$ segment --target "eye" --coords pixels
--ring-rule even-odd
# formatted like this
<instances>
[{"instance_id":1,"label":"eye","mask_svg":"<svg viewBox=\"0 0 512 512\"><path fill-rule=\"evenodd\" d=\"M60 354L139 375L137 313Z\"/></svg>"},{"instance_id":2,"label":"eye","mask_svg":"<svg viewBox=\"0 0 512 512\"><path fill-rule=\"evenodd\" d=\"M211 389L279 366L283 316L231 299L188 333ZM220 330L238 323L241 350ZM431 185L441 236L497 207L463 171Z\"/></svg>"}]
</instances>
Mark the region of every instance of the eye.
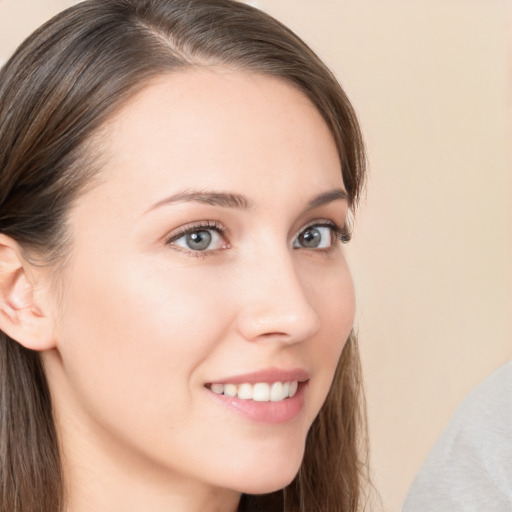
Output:
<instances>
[{"instance_id":1,"label":"eye","mask_svg":"<svg viewBox=\"0 0 512 512\"><path fill-rule=\"evenodd\" d=\"M309 226L299 233L296 238L293 245L294 248L318 249L325 249L333 246L338 237L338 231L335 225L327 225L313 225Z\"/></svg>"},{"instance_id":2,"label":"eye","mask_svg":"<svg viewBox=\"0 0 512 512\"><path fill-rule=\"evenodd\" d=\"M226 248L227 244L222 234L223 231L218 225L197 225L183 228L177 233L172 233L167 242L170 245L179 247L189 251L198 252L212 251Z\"/></svg>"}]
</instances>

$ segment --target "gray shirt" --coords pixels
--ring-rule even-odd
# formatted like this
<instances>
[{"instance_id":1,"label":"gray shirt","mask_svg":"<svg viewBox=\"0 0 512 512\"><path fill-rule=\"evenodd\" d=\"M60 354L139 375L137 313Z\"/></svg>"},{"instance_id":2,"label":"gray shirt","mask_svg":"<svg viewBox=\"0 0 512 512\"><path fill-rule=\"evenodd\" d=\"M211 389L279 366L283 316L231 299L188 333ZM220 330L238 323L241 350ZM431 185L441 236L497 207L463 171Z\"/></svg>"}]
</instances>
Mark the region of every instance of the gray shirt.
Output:
<instances>
[{"instance_id":1,"label":"gray shirt","mask_svg":"<svg viewBox=\"0 0 512 512\"><path fill-rule=\"evenodd\" d=\"M432 450L413 483L401 512L501 512L512 511L512 361L500 368L469 394L458 408Z\"/></svg>"}]
</instances>

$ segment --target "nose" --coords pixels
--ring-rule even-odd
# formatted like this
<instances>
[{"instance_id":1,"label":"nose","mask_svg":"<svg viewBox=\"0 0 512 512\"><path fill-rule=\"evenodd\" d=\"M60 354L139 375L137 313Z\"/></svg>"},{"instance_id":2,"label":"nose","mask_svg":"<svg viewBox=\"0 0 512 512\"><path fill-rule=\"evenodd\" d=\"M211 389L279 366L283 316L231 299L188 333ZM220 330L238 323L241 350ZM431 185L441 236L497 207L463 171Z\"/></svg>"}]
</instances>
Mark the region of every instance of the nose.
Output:
<instances>
[{"instance_id":1,"label":"nose","mask_svg":"<svg viewBox=\"0 0 512 512\"><path fill-rule=\"evenodd\" d=\"M286 343L296 343L312 337L320 329L320 317L310 301L311 299L293 264L293 255L289 253L279 256L269 254L259 258L244 273L246 277L242 282L244 300L238 315L237 323L240 334L248 341L268 341Z\"/></svg>"}]
</instances>

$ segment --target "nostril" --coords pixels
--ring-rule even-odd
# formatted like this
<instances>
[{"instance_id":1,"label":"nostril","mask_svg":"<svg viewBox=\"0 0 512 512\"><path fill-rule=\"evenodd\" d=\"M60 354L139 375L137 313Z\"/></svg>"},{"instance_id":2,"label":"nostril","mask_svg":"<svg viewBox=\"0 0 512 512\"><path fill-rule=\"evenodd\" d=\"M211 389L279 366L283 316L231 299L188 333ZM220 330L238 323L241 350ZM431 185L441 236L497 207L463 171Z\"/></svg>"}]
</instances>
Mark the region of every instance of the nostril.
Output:
<instances>
[{"instance_id":1,"label":"nostril","mask_svg":"<svg viewBox=\"0 0 512 512\"><path fill-rule=\"evenodd\" d=\"M310 302L307 292L304 288L293 266L288 260L284 263L277 255L273 261L274 271L270 273L264 271L251 273L251 281L246 283L244 296L238 314L237 322L240 333L246 340L253 341L257 340L264 341L272 340L291 343L301 341L314 335L320 329L320 318L317 312Z\"/></svg>"},{"instance_id":2,"label":"nostril","mask_svg":"<svg viewBox=\"0 0 512 512\"><path fill-rule=\"evenodd\" d=\"M270 337L279 336L283 336L285 337L290 335L284 332L268 332L270 333L265 333L261 335L261 337L272 338Z\"/></svg>"},{"instance_id":3,"label":"nostril","mask_svg":"<svg viewBox=\"0 0 512 512\"><path fill-rule=\"evenodd\" d=\"M259 310L255 309L249 310L247 309L239 314L238 323L238 328L243 338L249 341L257 341L291 343L300 342L313 336L320 329L320 321L319 317L314 310L304 311L300 315L295 313L291 314L286 311L281 312L277 311Z\"/></svg>"}]
</instances>

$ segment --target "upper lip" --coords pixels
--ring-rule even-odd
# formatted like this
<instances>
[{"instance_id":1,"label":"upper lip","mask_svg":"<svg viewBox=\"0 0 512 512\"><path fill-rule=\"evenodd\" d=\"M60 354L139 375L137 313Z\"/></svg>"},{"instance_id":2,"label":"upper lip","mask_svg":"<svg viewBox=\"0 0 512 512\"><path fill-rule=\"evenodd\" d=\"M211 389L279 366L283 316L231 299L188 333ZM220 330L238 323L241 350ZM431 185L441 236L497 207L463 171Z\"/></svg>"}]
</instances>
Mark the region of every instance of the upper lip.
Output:
<instances>
[{"instance_id":1,"label":"upper lip","mask_svg":"<svg viewBox=\"0 0 512 512\"><path fill-rule=\"evenodd\" d=\"M269 368L263 369L254 372L227 377L209 382L209 384L240 384L247 383L252 384L264 382L266 383L281 382L289 382L296 381L303 382L309 380L309 373L307 370L300 368L290 369Z\"/></svg>"}]
</instances>

